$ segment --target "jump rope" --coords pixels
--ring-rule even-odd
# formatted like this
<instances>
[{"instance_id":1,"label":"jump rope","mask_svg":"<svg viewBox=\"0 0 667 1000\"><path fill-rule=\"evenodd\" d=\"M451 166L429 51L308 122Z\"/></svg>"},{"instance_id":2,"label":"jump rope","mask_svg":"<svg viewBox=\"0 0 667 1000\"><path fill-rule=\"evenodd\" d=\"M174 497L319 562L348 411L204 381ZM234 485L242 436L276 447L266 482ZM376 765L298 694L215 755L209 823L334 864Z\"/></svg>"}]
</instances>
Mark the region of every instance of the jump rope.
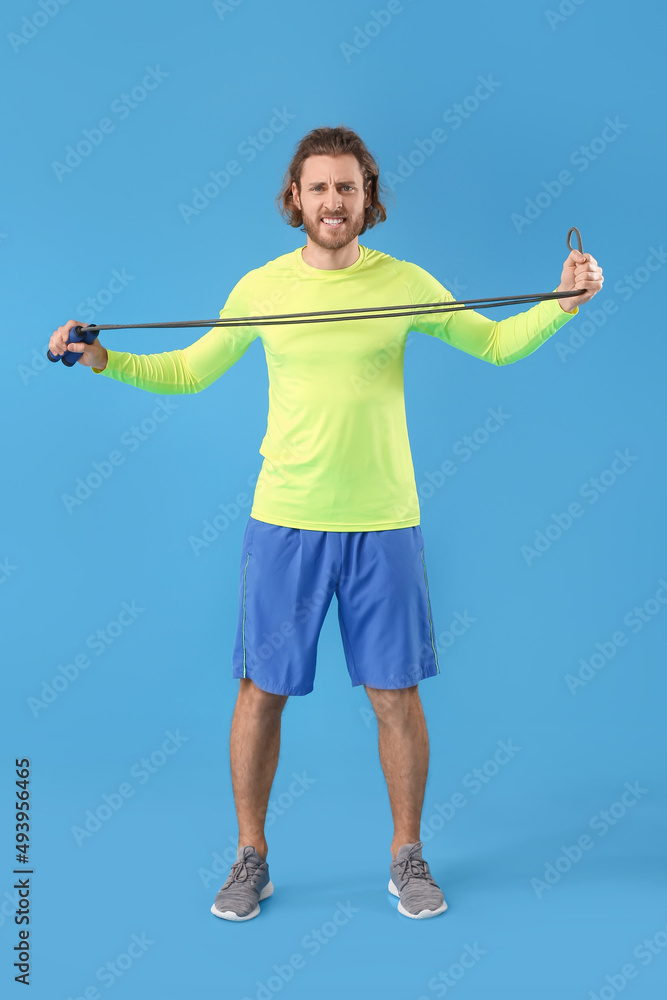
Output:
<instances>
[{"instance_id":1,"label":"jump rope","mask_svg":"<svg viewBox=\"0 0 667 1000\"><path fill-rule=\"evenodd\" d=\"M69 331L68 343L81 343L92 344L100 331L129 329L170 328L270 326L339 321L340 317L350 320L377 318L389 318L463 311L470 309L484 309L513 304L523 304L582 295L587 289L576 289L571 291L527 294L523 295L429 303L382 306L310 312L211 319L173 322L112 325L97 325L75 326ZM53 362L62 361L66 367L73 367L82 356L79 352L66 351L63 355L53 356L49 348L47 358ZM567 248L572 252L571 237L575 233L578 252L583 254L582 237L577 227L571 227L567 235Z\"/></svg>"}]
</instances>

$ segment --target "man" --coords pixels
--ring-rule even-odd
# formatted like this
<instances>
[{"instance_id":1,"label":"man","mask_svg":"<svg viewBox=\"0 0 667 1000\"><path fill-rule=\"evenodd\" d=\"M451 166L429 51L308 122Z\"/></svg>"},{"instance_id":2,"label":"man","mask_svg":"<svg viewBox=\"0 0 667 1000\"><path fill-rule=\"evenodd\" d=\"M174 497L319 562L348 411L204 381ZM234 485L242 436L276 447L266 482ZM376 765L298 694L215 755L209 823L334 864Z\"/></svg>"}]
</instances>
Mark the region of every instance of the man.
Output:
<instances>
[{"instance_id":1,"label":"man","mask_svg":"<svg viewBox=\"0 0 667 1000\"><path fill-rule=\"evenodd\" d=\"M408 332L415 329L498 366L530 355L602 288L603 274L593 257L572 251L566 259L557 291L587 288L581 297L546 301L499 323L473 311L288 325L214 328L186 349L145 356L107 350L100 343L68 345L93 372L156 393L186 393L204 390L239 359L258 335L263 342L269 374L269 413L260 452L264 457L244 535L239 580L239 615L232 671L240 686L231 727L230 758L239 837L237 858L211 909L216 916L241 922L259 914L259 901L271 894L264 823L279 753L282 710L289 695L305 695L313 689L318 633L335 592L344 651L352 685L363 684L378 719L380 757L393 816L389 890L399 897L399 913L412 918L432 917L448 906L421 853L420 822L429 758L428 738L417 682L439 673L416 488L404 410L403 355ZM307 244L246 274L233 289L220 316L252 316L453 300L453 296L423 268L360 245L357 237L386 218L376 162L358 135L344 127L313 129L298 145L277 202L290 225L306 230ZM63 354L73 319L52 334L50 351Z\"/></svg>"}]
</instances>

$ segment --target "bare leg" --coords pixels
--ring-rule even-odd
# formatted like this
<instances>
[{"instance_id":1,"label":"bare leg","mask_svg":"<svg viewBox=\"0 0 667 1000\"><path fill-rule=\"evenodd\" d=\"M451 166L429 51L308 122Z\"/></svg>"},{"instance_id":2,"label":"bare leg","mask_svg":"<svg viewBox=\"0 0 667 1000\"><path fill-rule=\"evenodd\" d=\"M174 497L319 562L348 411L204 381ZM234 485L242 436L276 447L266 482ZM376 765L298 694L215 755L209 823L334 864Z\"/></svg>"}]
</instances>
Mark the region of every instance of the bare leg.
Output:
<instances>
[{"instance_id":1,"label":"bare leg","mask_svg":"<svg viewBox=\"0 0 667 1000\"><path fill-rule=\"evenodd\" d=\"M380 759L387 785L394 826L394 834L390 849L394 859L401 844L417 842L420 838L420 823L429 759L429 745L427 729L417 685L408 688L391 690L365 687L366 691L375 711L378 722Z\"/></svg>"},{"instance_id":2,"label":"bare leg","mask_svg":"<svg viewBox=\"0 0 667 1000\"><path fill-rule=\"evenodd\" d=\"M288 696L272 694L259 689L248 677L240 680L239 691L232 721L230 740L230 759L233 789L239 829L239 846L250 844L265 859L268 849L264 832L264 827L270 792L279 757L282 712Z\"/></svg>"}]
</instances>

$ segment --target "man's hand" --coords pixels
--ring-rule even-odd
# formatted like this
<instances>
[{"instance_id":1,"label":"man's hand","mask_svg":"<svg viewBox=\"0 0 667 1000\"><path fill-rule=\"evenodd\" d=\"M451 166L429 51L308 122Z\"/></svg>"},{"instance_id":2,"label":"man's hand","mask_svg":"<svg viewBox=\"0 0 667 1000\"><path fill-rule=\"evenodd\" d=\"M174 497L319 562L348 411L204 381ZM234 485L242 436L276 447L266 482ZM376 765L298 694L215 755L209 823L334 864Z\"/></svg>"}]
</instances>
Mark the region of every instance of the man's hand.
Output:
<instances>
[{"instance_id":1,"label":"man's hand","mask_svg":"<svg viewBox=\"0 0 667 1000\"><path fill-rule=\"evenodd\" d=\"M77 325L85 328L86 324L75 320L71 320L54 331L49 342L49 349L54 356L61 356L67 351L81 354L77 362L85 366L103 370L107 364L108 357L106 349L100 344L98 338L90 345L83 343L67 343L70 330Z\"/></svg>"},{"instance_id":2,"label":"man's hand","mask_svg":"<svg viewBox=\"0 0 667 1000\"><path fill-rule=\"evenodd\" d=\"M589 301L602 287L604 279L602 270L595 259L588 253L583 254L573 249L565 260L561 277L561 281L556 291L568 291L583 288L587 289L585 293L579 296L557 300L564 311L573 312L575 308Z\"/></svg>"}]
</instances>

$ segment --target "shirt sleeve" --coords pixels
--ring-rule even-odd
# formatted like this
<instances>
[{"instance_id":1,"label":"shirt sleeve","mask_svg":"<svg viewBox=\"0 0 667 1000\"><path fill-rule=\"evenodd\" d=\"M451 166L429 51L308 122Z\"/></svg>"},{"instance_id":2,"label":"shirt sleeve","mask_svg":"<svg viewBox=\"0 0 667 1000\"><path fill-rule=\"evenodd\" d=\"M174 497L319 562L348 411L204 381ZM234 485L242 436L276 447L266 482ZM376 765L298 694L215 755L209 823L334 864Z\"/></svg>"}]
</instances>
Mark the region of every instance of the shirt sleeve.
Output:
<instances>
[{"instance_id":1,"label":"shirt sleeve","mask_svg":"<svg viewBox=\"0 0 667 1000\"><path fill-rule=\"evenodd\" d=\"M456 348L495 365L508 365L531 354L579 311L577 306L572 313L563 311L557 299L543 301L524 311L502 320L494 320L474 310L414 316L412 329L436 337ZM438 301L448 302L455 301L454 296L436 279L418 265L411 265L409 281L411 300L414 304Z\"/></svg>"},{"instance_id":2,"label":"shirt sleeve","mask_svg":"<svg viewBox=\"0 0 667 1000\"><path fill-rule=\"evenodd\" d=\"M207 387L239 360L259 333L259 327L214 327L187 348L157 354L141 355L107 349L108 359L105 369L92 369L93 373L104 375L117 381L159 394L173 394L196 393ZM219 315L226 318L249 315L250 289L249 272L234 287Z\"/></svg>"}]
</instances>

